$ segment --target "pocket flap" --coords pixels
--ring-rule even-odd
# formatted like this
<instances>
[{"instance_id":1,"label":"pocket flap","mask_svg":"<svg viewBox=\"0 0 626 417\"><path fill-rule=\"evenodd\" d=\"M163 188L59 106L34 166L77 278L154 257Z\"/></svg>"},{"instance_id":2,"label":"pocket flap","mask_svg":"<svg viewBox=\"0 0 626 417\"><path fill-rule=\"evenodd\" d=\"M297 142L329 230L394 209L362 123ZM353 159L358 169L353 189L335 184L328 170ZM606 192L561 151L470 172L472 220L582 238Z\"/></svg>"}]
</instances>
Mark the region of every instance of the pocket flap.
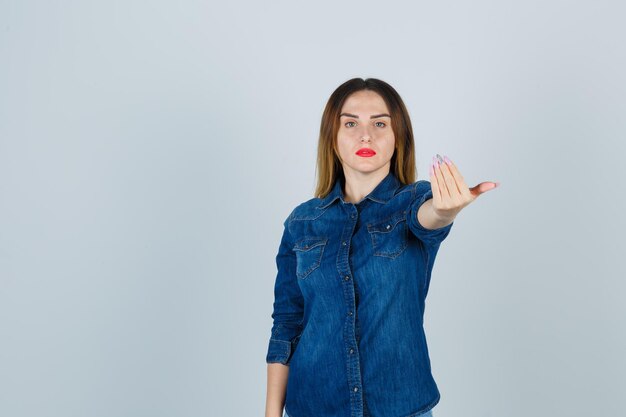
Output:
<instances>
[{"instance_id":1,"label":"pocket flap","mask_svg":"<svg viewBox=\"0 0 626 417\"><path fill-rule=\"evenodd\" d=\"M300 240L296 242L293 249L300 251L308 251L318 246L326 244L328 238L318 237L308 237Z\"/></svg>"},{"instance_id":2,"label":"pocket flap","mask_svg":"<svg viewBox=\"0 0 626 417\"><path fill-rule=\"evenodd\" d=\"M369 232L376 232L387 233L393 231L397 224L402 221L406 221L406 211L402 210L397 212L383 220L378 222L374 224L368 224L367 228Z\"/></svg>"}]
</instances>

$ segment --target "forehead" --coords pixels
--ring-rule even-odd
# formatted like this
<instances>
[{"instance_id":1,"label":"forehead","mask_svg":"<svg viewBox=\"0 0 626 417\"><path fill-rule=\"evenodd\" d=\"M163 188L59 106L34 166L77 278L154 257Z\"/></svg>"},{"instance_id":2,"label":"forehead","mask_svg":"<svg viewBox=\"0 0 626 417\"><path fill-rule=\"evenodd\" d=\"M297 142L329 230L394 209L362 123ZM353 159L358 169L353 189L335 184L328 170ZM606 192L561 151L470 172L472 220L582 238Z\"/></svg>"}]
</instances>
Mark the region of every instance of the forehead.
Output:
<instances>
[{"instance_id":1,"label":"forehead","mask_svg":"<svg viewBox=\"0 0 626 417\"><path fill-rule=\"evenodd\" d=\"M345 101L341 109L341 112L347 112L357 114L363 113L364 114L388 113L388 109L384 100L378 93L368 90L363 90L351 94Z\"/></svg>"}]
</instances>

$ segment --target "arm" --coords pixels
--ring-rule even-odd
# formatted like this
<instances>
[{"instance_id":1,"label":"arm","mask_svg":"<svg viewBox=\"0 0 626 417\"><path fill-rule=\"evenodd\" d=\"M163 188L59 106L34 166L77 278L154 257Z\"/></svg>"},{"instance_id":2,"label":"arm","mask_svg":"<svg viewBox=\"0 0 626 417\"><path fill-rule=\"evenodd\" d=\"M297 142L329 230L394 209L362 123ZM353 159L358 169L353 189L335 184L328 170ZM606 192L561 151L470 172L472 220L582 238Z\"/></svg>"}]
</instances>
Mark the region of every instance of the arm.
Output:
<instances>
[{"instance_id":1,"label":"arm","mask_svg":"<svg viewBox=\"0 0 626 417\"><path fill-rule=\"evenodd\" d=\"M417 213L417 221L425 228L431 230L438 229L446 226L452 223L455 217L447 218L441 217L437 215L433 209L432 203L434 199L430 198L423 203L420 207Z\"/></svg>"},{"instance_id":2,"label":"arm","mask_svg":"<svg viewBox=\"0 0 626 417\"><path fill-rule=\"evenodd\" d=\"M430 182L425 180L421 180L414 183L413 200L409 207L407 220L410 231L426 246L432 248L438 247L441 243L448 235L454 223L454 218L444 217L435 211L433 206L434 200Z\"/></svg>"},{"instance_id":3,"label":"arm","mask_svg":"<svg viewBox=\"0 0 626 417\"><path fill-rule=\"evenodd\" d=\"M293 249L294 242L289 230L289 222L293 213L285 220L283 235L276 258L277 272L274 288L273 323L266 356L267 374L266 417L281 417L285 402L289 368L289 364L303 330L304 300L296 275L297 259Z\"/></svg>"},{"instance_id":4,"label":"arm","mask_svg":"<svg viewBox=\"0 0 626 417\"><path fill-rule=\"evenodd\" d=\"M433 157L433 161L429 170L432 186L429 192L431 200L425 202L418 212L418 221L427 229L442 227L451 224L454 219L459 212L483 193L499 186L499 182L484 182L470 188L466 184L463 177L455 164L446 156L443 158L437 154L437 158Z\"/></svg>"},{"instance_id":5,"label":"arm","mask_svg":"<svg viewBox=\"0 0 626 417\"><path fill-rule=\"evenodd\" d=\"M266 404L265 417L282 417L282 413L285 401L287 381L289 367L280 363L269 363L267 367L267 387Z\"/></svg>"},{"instance_id":6,"label":"arm","mask_svg":"<svg viewBox=\"0 0 626 417\"><path fill-rule=\"evenodd\" d=\"M430 168L430 181L418 181L415 185L415 199L412 203L410 225L412 231L418 236L436 243L440 242L445 237L458 213L465 207L476 199L481 194L498 186L499 182L483 182L472 188L467 186L460 172L456 166L447 156L443 159L438 154L441 164L435 157ZM439 234L439 239L430 238Z\"/></svg>"}]
</instances>

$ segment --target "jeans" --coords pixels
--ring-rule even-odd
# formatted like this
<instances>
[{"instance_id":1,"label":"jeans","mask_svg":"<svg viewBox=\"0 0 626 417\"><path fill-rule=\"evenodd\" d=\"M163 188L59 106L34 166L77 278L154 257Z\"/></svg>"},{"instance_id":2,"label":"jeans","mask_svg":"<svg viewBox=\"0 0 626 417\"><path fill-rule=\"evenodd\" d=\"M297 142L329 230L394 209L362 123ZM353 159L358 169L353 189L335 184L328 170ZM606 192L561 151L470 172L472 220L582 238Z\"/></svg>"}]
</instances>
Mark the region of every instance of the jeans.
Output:
<instances>
[{"instance_id":1,"label":"jeans","mask_svg":"<svg viewBox=\"0 0 626 417\"><path fill-rule=\"evenodd\" d=\"M432 409L427 412L423 414L419 415L419 417L433 417ZM282 417L289 417L289 416L285 410L284 412L284 416Z\"/></svg>"}]
</instances>

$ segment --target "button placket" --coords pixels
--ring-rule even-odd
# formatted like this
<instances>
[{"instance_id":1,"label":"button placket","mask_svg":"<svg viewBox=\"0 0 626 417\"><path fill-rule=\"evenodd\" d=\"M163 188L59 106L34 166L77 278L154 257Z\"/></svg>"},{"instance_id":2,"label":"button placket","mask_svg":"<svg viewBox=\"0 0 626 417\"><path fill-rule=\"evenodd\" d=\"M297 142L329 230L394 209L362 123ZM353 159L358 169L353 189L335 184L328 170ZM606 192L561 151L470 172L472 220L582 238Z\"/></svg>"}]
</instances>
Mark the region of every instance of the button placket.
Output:
<instances>
[{"instance_id":1,"label":"button placket","mask_svg":"<svg viewBox=\"0 0 626 417\"><path fill-rule=\"evenodd\" d=\"M350 397L351 403L352 414L357 416L362 415L364 399L360 389L362 381L360 365L360 360L356 346L358 346L358 338L356 332L356 292L353 273L350 268L349 255L350 257L350 245L358 220L359 214L356 206L352 204L347 204L346 223L340 238L341 244L339 248L339 255L337 258L337 268L343 285L345 285L343 293L346 310L345 323L343 335L346 348L345 352L348 372L348 384L352 387L353 393Z\"/></svg>"}]
</instances>

